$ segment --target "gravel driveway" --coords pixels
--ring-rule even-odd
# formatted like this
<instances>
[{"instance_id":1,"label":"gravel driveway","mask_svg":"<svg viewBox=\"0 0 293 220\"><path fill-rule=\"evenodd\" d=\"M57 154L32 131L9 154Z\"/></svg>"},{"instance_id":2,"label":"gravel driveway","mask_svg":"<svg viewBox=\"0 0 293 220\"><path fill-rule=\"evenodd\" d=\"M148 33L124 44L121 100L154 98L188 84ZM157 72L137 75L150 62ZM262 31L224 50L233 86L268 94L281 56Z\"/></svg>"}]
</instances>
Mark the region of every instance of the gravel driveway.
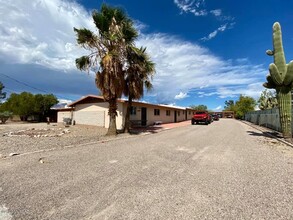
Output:
<instances>
[{"instance_id":1,"label":"gravel driveway","mask_svg":"<svg viewBox=\"0 0 293 220\"><path fill-rule=\"evenodd\" d=\"M0 160L0 218L13 219L293 219L293 149L266 136L257 130L239 121L226 119L207 125L189 125L154 134L129 138L115 139L111 141L60 149L51 151L7 158Z\"/></svg>"}]
</instances>

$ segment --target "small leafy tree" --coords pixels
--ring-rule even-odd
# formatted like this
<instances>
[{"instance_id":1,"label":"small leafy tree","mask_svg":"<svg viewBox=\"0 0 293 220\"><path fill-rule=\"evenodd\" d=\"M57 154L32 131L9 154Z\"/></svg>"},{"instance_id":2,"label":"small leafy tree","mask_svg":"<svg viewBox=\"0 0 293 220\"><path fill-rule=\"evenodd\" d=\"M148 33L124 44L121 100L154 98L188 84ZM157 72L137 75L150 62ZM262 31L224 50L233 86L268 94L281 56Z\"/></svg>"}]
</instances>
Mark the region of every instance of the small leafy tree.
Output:
<instances>
[{"instance_id":1,"label":"small leafy tree","mask_svg":"<svg viewBox=\"0 0 293 220\"><path fill-rule=\"evenodd\" d=\"M235 113L236 109L235 104L233 100L229 100L225 101L225 103L224 110L229 111L234 111Z\"/></svg>"},{"instance_id":2,"label":"small leafy tree","mask_svg":"<svg viewBox=\"0 0 293 220\"><path fill-rule=\"evenodd\" d=\"M6 97L6 92L3 92L3 90L5 87L0 80L0 99L5 99Z\"/></svg>"},{"instance_id":3,"label":"small leafy tree","mask_svg":"<svg viewBox=\"0 0 293 220\"><path fill-rule=\"evenodd\" d=\"M33 115L34 111L33 109L34 107L34 95L28 92L23 92L20 94L12 93L8 99L7 100L6 106L7 110L12 111L14 115L19 115L22 121L27 121L27 118L32 115Z\"/></svg>"},{"instance_id":4,"label":"small leafy tree","mask_svg":"<svg viewBox=\"0 0 293 220\"><path fill-rule=\"evenodd\" d=\"M48 116L50 109L53 105L57 104L58 102L57 98L52 94L44 94L46 95L40 94L36 94L34 97L34 107L33 112L34 110L34 115L36 115L39 117L39 121L45 121L45 117Z\"/></svg>"},{"instance_id":5,"label":"small leafy tree","mask_svg":"<svg viewBox=\"0 0 293 220\"><path fill-rule=\"evenodd\" d=\"M5 103L3 103L0 109L2 111L8 111L13 112L14 115L19 115L22 121L27 121L28 117L31 116L38 116L40 120L44 120L45 116L49 114L48 113L50 109L53 105L58 103L58 102L57 98L53 95L51 94L47 95L39 94L34 95L28 92L23 92L20 94L12 93Z\"/></svg>"},{"instance_id":6,"label":"small leafy tree","mask_svg":"<svg viewBox=\"0 0 293 220\"><path fill-rule=\"evenodd\" d=\"M0 112L0 122L3 124L5 124L8 119L13 115L13 113L8 111L3 111L5 112Z\"/></svg>"},{"instance_id":7,"label":"small leafy tree","mask_svg":"<svg viewBox=\"0 0 293 220\"><path fill-rule=\"evenodd\" d=\"M13 113L9 111L6 111L5 108L5 104L2 104L0 101L0 123L5 124L7 120L11 117ZM6 97L6 92L3 92L3 90L5 87L2 83L1 81L0 83L0 99L5 99Z\"/></svg>"},{"instance_id":8,"label":"small leafy tree","mask_svg":"<svg viewBox=\"0 0 293 220\"><path fill-rule=\"evenodd\" d=\"M250 111L253 111L256 105L256 101L253 98L248 96L240 95L239 99L235 102L232 100L225 101L225 105L224 109L227 111L233 111L235 114L236 118L241 119L243 119L245 114Z\"/></svg>"}]
</instances>

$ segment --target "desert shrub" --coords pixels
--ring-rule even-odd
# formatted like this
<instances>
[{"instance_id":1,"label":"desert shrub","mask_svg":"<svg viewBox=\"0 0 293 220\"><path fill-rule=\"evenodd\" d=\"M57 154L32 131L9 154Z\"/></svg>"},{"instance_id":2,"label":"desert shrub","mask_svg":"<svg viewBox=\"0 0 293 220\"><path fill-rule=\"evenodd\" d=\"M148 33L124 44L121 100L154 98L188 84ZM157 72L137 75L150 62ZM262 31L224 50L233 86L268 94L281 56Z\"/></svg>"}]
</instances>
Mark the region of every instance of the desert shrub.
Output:
<instances>
[{"instance_id":1,"label":"desert shrub","mask_svg":"<svg viewBox=\"0 0 293 220\"><path fill-rule=\"evenodd\" d=\"M3 111L5 112L0 112L0 122L3 124L5 124L8 119L13 115L13 113L8 111Z\"/></svg>"}]
</instances>

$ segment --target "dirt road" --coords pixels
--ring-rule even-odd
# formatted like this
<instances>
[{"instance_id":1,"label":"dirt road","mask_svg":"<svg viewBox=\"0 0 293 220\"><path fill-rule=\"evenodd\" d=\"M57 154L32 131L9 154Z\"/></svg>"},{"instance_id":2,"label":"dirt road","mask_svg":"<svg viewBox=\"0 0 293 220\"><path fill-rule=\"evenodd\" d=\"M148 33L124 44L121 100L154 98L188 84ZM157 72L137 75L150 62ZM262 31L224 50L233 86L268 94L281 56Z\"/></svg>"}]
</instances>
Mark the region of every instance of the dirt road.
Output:
<instances>
[{"instance_id":1,"label":"dirt road","mask_svg":"<svg viewBox=\"0 0 293 220\"><path fill-rule=\"evenodd\" d=\"M293 149L271 138L265 137L258 131L239 121L226 119L207 125L189 125L149 135L141 135L110 141L102 141L84 146L53 150L49 152L37 153L0 159L0 219L183 219L293 219Z\"/></svg>"}]
</instances>

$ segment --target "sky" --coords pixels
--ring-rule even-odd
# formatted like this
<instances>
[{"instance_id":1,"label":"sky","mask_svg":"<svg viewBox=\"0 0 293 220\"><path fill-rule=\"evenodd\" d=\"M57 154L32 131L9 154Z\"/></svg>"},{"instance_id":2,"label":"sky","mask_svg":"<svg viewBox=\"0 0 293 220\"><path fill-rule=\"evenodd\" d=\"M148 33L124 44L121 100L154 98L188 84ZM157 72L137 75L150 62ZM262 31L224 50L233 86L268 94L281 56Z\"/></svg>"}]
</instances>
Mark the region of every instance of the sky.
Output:
<instances>
[{"instance_id":1,"label":"sky","mask_svg":"<svg viewBox=\"0 0 293 220\"><path fill-rule=\"evenodd\" d=\"M12 93L19 93L26 91L33 93L51 93L57 96L60 102L67 102L74 101L88 94L100 94L94 83L94 73L80 72L75 65L75 59L90 53L77 45L73 27L80 28L84 27L96 31L91 15L94 9L99 10L102 3L123 8L128 15L132 19L140 35L134 44L148 48L147 52L156 66L156 72L153 79L153 90L145 93L141 101L157 104L167 104L185 107L193 105L205 105L211 110L220 111L224 108L226 100L237 100L240 94L258 99L261 93L265 89L262 85L268 72L268 66L274 59L266 55L265 51L272 48L272 26L277 20L281 24L283 36L283 44L288 64L293 57L293 0L247 0L243 1L227 0L216 1L211 0L85 0L6 0L0 2L0 80L4 85L8 96Z\"/></svg>"}]
</instances>

